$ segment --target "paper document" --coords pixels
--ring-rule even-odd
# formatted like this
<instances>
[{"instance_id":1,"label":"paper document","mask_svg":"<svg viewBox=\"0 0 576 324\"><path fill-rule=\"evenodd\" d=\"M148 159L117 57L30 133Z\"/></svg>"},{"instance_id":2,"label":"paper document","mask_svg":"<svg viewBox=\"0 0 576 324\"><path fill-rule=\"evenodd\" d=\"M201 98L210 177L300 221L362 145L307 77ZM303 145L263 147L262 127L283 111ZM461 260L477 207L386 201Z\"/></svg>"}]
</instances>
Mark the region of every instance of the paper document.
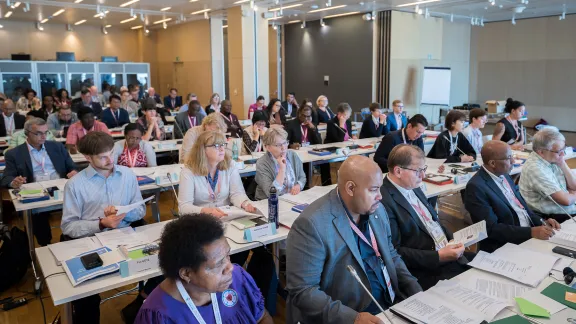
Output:
<instances>
[{"instance_id":1,"label":"paper document","mask_svg":"<svg viewBox=\"0 0 576 324\"><path fill-rule=\"evenodd\" d=\"M137 167L135 168L131 168L132 172L133 171L136 176L152 176L155 172L156 168L155 167L145 168L141 168Z\"/></svg>"},{"instance_id":2,"label":"paper document","mask_svg":"<svg viewBox=\"0 0 576 324\"><path fill-rule=\"evenodd\" d=\"M554 256L525 249L510 243L508 243L491 254L481 251L479 251L475 258L468 265L479 269L504 276L516 281L526 284L532 287L537 287L542 280L547 277L553 266L559 258Z\"/></svg>"},{"instance_id":3,"label":"paper document","mask_svg":"<svg viewBox=\"0 0 576 324\"><path fill-rule=\"evenodd\" d=\"M135 231L146 244L154 242L159 240L163 231L165 227L170 221L162 221L164 222L149 224L144 226L136 227Z\"/></svg>"},{"instance_id":4,"label":"paper document","mask_svg":"<svg viewBox=\"0 0 576 324\"><path fill-rule=\"evenodd\" d=\"M58 187L58 190L64 190L64 186L65 186L68 180L69 179L56 179L52 180L45 181L39 182L37 182L25 184L21 187L24 189L40 189L44 190L48 188L54 187Z\"/></svg>"},{"instance_id":5,"label":"paper document","mask_svg":"<svg viewBox=\"0 0 576 324\"><path fill-rule=\"evenodd\" d=\"M102 247L98 239L94 237L86 237L82 238L58 243L49 245L49 249L52 253L57 261L58 266L65 261L75 257L83 253Z\"/></svg>"},{"instance_id":6,"label":"paper document","mask_svg":"<svg viewBox=\"0 0 576 324\"><path fill-rule=\"evenodd\" d=\"M125 246L129 247L137 245L141 245L146 243L142 236L135 232L132 227L127 227L108 231L104 231L99 233L95 233L95 235L103 246L109 247L111 249L115 249L120 246Z\"/></svg>"},{"instance_id":7,"label":"paper document","mask_svg":"<svg viewBox=\"0 0 576 324\"><path fill-rule=\"evenodd\" d=\"M292 211L293 205L285 201L279 200L279 223L286 227L291 228L294 222L300 214L296 212ZM260 201L252 202L252 205L260 211L264 217L268 218L268 200L265 199Z\"/></svg>"},{"instance_id":8,"label":"paper document","mask_svg":"<svg viewBox=\"0 0 576 324\"><path fill-rule=\"evenodd\" d=\"M576 248L576 232L575 230L571 230L565 229L564 228L560 230L555 230L555 235L550 238L549 242L561 245L572 248Z\"/></svg>"},{"instance_id":9,"label":"paper document","mask_svg":"<svg viewBox=\"0 0 576 324\"><path fill-rule=\"evenodd\" d=\"M120 263L118 262L124 261L127 259L119 249L116 249L99 255L102 261L103 262L102 267L106 267L110 265Z\"/></svg>"},{"instance_id":10,"label":"paper document","mask_svg":"<svg viewBox=\"0 0 576 324\"><path fill-rule=\"evenodd\" d=\"M467 283L463 283L479 292L496 299L507 302L513 303L515 297L518 297L527 292L532 290L532 288L509 281L505 281L503 277L501 281L499 277L496 279L492 279L487 276L482 278L483 273L480 273L480 276L475 278L475 280L466 280Z\"/></svg>"},{"instance_id":11,"label":"paper document","mask_svg":"<svg viewBox=\"0 0 576 324\"><path fill-rule=\"evenodd\" d=\"M560 257L558 261L554 264L553 269L553 270L561 272L563 272L563 269L571 266L573 259L571 259Z\"/></svg>"},{"instance_id":12,"label":"paper document","mask_svg":"<svg viewBox=\"0 0 576 324\"><path fill-rule=\"evenodd\" d=\"M453 233L453 238L455 243L463 243L466 248L482 240L487 238L486 222L483 219L481 222L474 224L463 229Z\"/></svg>"},{"instance_id":13,"label":"paper document","mask_svg":"<svg viewBox=\"0 0 576 324\"><path fill-rule=\"evenodd\" d=\"M244 217L249 216L260 217L260 215L254 213L250 213L240 208L233 206L222 206L217 208L221 209L220 210L227 214L227 216L221 218L222 221L230 221L235 219Z\"/></svg>"},{"instance_id":14,"label":"paper document","mask_svg":"<svg viewBox=\"0 0 576 324\"><path fill-rule=\"evenodd\" d=\"M121 215L122 214L127 213L135 209L144 204L155 197L156 196L151 196L146 199L129 205L123 206L114 206L117 211L117 215Z\"/></svg>"},{"instance_id":15,"label":"paper document","mask_svg":"<svg viewBox=\"0 0 576 324\"><path fill-rule=\"evenodd\" d=\"M286 194L279 197L280 200L286 201L296 205L305 204L310 204L327 194L337 186L335 184L330 186L316 186L310 189L303 191L296 195Z\"/></svg>"}]
</instances>

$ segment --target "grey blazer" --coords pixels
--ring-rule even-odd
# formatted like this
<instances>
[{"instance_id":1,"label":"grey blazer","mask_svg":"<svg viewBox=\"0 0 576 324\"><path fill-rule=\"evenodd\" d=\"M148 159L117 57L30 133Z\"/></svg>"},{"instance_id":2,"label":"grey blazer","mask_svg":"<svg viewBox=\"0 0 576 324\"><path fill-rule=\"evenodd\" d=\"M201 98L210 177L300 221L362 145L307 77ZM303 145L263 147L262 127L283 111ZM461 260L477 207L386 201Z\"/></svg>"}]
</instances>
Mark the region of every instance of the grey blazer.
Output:
<instances>
[{"instance_id":1,"label":"grey blazer","mask_svg":"<svg viewBox=\"0 0 576 324\"><path fill-rule=\"evenodd\" d=\"M256 171L255 179L257 186L255 194L255 200L261 200L269 198L269 189L273 186L277 173L273 159L269 154L265 154L257 160L256 167L257 173ZM291 164L295 177L296 183L300 184L301 191L303 190L307 180L306 175L304 172L302 163L296 152L289 150L287 152L287 158Z\"/></svg>"},{"instance_id":2,"label":"grey blazer","mask_svg":"<svg viewBox=\"0 0 576 324\"><path fill-rule=\"evenodd\" d=\"M287 238L287 288L289 292L287 303L287 323L317 323L348 324L353 323L358 313L363 311L371 302L371 298L347 270L347 265L353 265L366 287L370 286L356 241L347 216L335 189L312 204L296 219ZM392 243L389 221L383 206L379 205L378 209L369 217L369 223L376 237L377 243L390 277L393 288L396 294L395 303L423 290L415 278L411 275Z\"/></svg>"},{"instance_id":3,"label":"grey blazer","mask_svg":"<svg viewBox=\"0 0 576 324\"><path fill-rule=\"evenodd\" d=\"M176 139L182 139L185 135L188 129L194 127L190 125L190 121L188 117L188 111L184 111L179 113L175 117L175 124L174 131ZM197 126L200 126L205 116L200 113L195 116L196 118L196 122Z\"/></svg>"}]
</instances>

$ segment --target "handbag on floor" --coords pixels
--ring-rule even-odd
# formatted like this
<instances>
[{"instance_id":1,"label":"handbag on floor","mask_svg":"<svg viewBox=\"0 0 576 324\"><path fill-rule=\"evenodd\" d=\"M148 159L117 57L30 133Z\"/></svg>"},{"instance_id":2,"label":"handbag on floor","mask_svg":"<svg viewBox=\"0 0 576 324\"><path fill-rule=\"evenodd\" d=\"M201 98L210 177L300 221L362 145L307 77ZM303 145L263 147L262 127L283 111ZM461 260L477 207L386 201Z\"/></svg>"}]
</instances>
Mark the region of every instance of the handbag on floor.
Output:
<instances>
[{"instance_id":1,"label":"handbag on floor","mask_svg":"<svg viewBox=\"0 0 576 324\"><path fill-rule=\"evenodd\" d=\"M0 225L0 266L0 292L7 290L8 288L17 283L24 277L31 262L29 251L28 239L26 233L17 227L12 227L12 229L5 225Z\"/></svg>"}]
</instances>

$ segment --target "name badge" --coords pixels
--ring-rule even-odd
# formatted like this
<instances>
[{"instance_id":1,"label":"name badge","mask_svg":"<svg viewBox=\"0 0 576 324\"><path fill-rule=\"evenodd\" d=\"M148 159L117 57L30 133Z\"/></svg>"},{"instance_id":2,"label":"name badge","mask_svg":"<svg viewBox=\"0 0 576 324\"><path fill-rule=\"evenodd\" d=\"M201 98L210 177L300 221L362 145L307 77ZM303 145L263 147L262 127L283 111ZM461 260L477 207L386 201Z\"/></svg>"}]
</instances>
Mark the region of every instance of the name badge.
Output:
<instances>
[{"instance_id":1,"label":"name badge","mask_svg":"<svg viewBox=\"0 0 576 324\"><path fill-rule=\"evenodd\" d=\"M50 174L44 173L46 174L37 174L35 178L36 183L37 182L48 181L50 180Z\"/></svg>"},{"instance_id":2,"label":"name badge","mask_svg":"<svg viewBox=\"0 0 576 324\"><path fill-rule=\"evenodd\" d=\"M387 289L389 293L392 303L394 302L395 297L395 293L391 284L391 281L386 267L384 263L382 262L381 261L381 266L384 276L386 283Z\"/></svg>"},{"instance_id":3,"label":"name badge","mask_svg":"<svg viewBox=\"0 0 576 324\"><path fill-rule=\"evenodd\" d=\"M302 142L302 147L306 147L310 146L310 142Z\"/></svg>"},{"instance_id":4,"label":"name badge","mask_svg":"<svg viewBox=\"0 0 576 324\"><path fill-rule=\"evenodd\" d=\"M432 232L431 234L434 239L436 243L436 250L438 250L446 246L447 242L446 236L441 227L438 223L434 222L436 226L431 226L431 230Z\"/></svg>"}]
</instances>

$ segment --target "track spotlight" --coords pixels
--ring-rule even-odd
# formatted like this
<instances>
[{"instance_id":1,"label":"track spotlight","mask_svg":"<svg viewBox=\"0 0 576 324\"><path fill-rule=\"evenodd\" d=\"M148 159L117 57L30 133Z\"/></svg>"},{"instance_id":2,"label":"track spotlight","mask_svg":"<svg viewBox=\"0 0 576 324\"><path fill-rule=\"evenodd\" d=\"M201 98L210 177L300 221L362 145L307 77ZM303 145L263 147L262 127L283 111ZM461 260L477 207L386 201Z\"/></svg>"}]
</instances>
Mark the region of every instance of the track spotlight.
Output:
<instances>
[{"instance_id":1,"label":"track spotlight","mask_svg":"<svg viewBox=\"0 0 576 324\"><path fill-rule=\"evenodd\" d=\"M301 26L302 29L306 27L306 22L307 21L303 20Z\"/></svg>"},{"instance_id":2,"label":"track spotlight","mask_svg":"<svg viewBox=\"0 0 576 324\"><path fill-rule=\"evenodd\" d=\"M326 25L324 20L323 19L322 17L320 20L320 25L323 27L327 26Z\"/></svg>"},{"instance_id":3,"label":"track spotlight","mask_svg":"<svg viewBox=\"0 0 576 324\"><path fill-rule=\"evenodd\" d=\"M44 28L40 22L36 22L35 25L36 29L40 31L43 31L44 29Z\"/></svg>"}]
</instances>

